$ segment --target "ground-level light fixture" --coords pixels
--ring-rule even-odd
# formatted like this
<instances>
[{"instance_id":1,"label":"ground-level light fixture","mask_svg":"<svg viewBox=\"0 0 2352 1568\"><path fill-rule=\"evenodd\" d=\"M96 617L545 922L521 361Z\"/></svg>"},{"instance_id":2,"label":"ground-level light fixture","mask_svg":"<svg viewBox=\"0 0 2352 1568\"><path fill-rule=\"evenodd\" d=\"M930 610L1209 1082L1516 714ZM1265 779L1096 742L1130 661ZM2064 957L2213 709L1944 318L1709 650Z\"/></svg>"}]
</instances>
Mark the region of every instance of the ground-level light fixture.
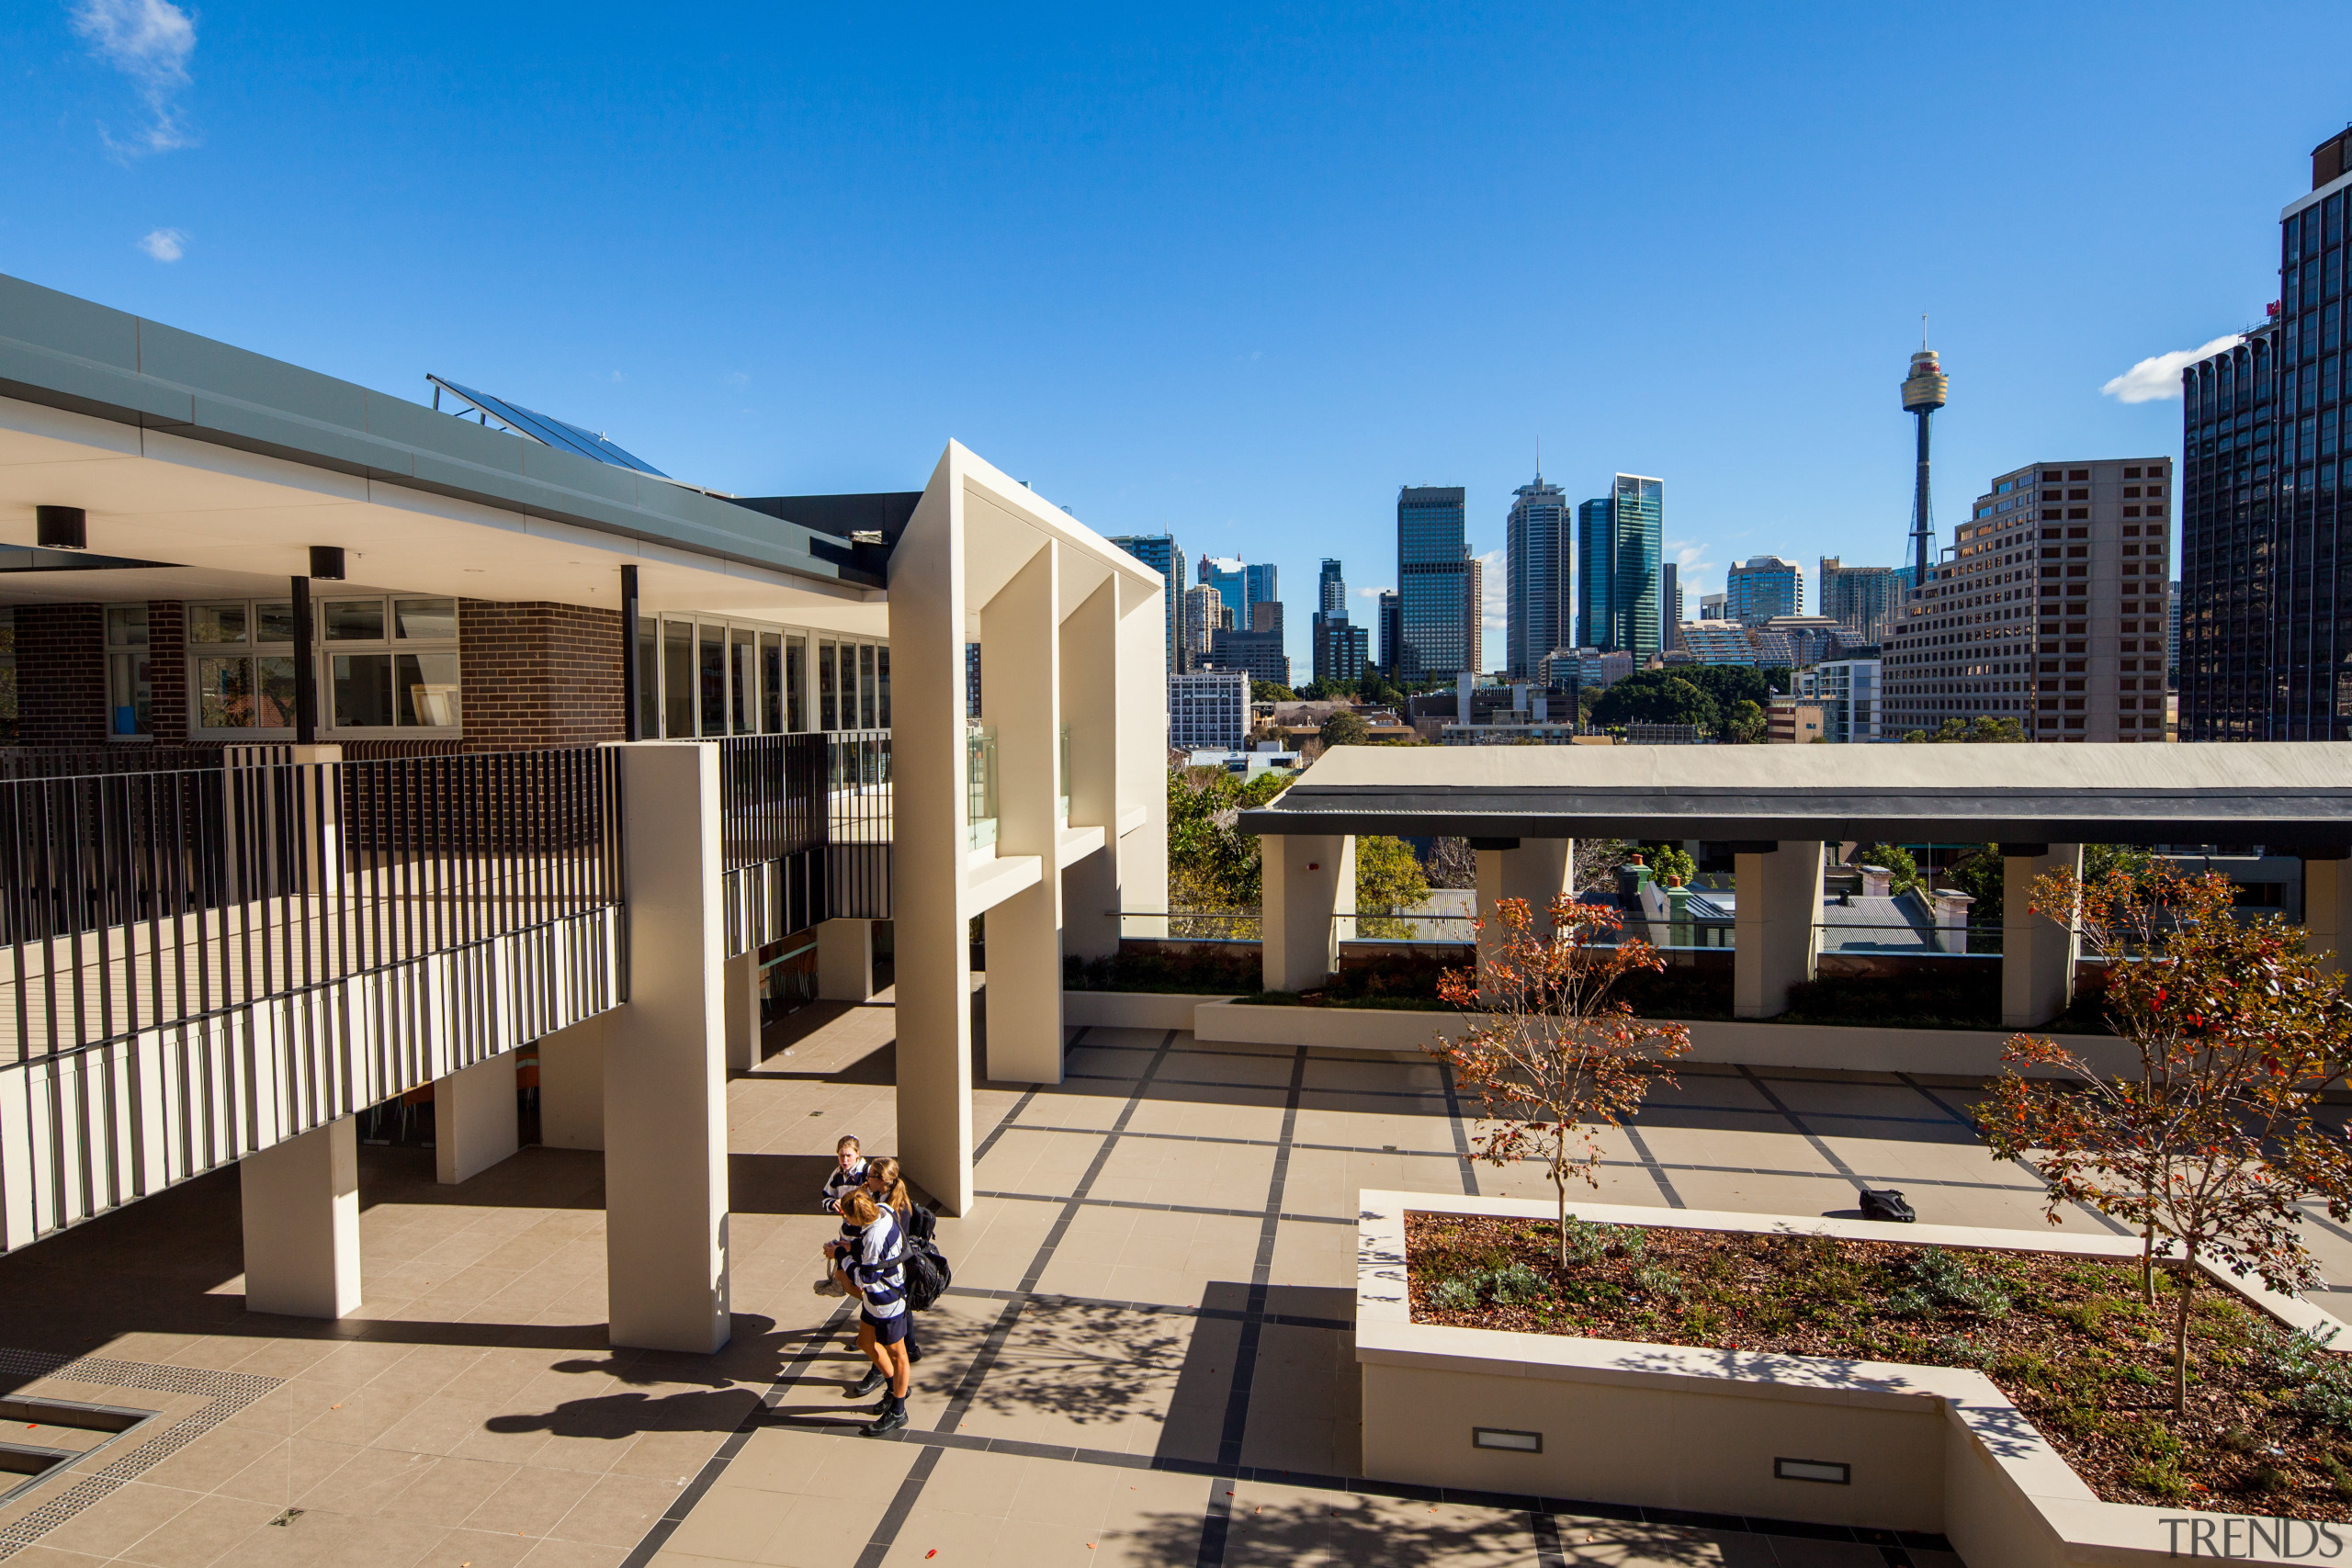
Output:
<instances>
[{"instance_id":1,"label":"ground-level light fixture","mask_svg":"<svg viewBox=\"0 0 2352 1568\"><path fill-rule=\"evenodd\" d=\"M38 505L37 510L37 543L40 547L70 550L84 550L87 548L86 514L83 508L57 505Z\"/></svg>"}]
</instances>

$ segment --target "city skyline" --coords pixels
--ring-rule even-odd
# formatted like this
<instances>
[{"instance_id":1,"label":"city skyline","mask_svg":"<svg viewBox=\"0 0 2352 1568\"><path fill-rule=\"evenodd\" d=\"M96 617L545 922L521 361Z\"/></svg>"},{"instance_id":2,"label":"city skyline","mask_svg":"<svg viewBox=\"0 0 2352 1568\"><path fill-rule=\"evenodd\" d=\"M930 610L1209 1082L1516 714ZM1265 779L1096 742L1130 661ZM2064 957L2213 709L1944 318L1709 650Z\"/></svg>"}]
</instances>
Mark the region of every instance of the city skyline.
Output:
<instances>
[{"instance_id":1,"label":"city skyline","mask_svg":"<svg viewBox=\"0 0 2352 1568\"><path fill-rule=\"evenodd\" d=\"M1697 38L1673 16L1566 7L1541 17L1199 17L956 18L909 28L851 14L796 18L595 10L560 37L505 12L385 51L362 16L264 6L235 17L186 8L172 61L107 54L55 3L0 17L0 47L26 67L0 118L18 154L0 269L422 401L431 370L596 429L690 482L745 494L908 490L907 429L971 443L1106 536L1174 534L1192 552L1261 557L1308 582L1320 556L1351 557L1356 612L1373 624L1389 499L1400 483L1464 485L1473 552L1489 560L1482 667L1502 661L1500 553L1510 494L1537 465L1581 499L1619 468L1663 475L1677 495L1667 550L1693 602L1747 554L1900 565L1913 470L1912 430L1894 390L1924 312L1954 391L1934 431L1943 506L2026 450L2179 452L2177 355L2245 326L2276 293L2278 207L2346 108L2326 66L2352 20L2328 12L1984 8L1966 16L1722 15ZM2019 40L2075 65L2063 97L2026 96L1922 166L1904 144L1921 80L2002 80ZM2292 16L2303 41L2241 114L2190 127L2150 106L2207 90L2210 62ZM2197 245L1976 246L1960 237L2016 225L2021 188L2064 186L2086 232L2142 233L2151 211ZM1629 118L1573 91L1579 72L1632 61L1648 72L1656 112ZM459 289L415 260L417 236L528 288ZM1419 116L1392 83L1442 59L1464 112ZM952 249L906 244L909 218L970 214ZM647 193L640 223L582 221L614 189ZM1602 213L1650 213L1609 247L1578 243ZM714 59L806 61L789 78L708 69ZM1400 210L1434 215L1421 243L1387 243ZM1735 365L1762 390L1696 403ZM1526 378L1530 355L1613 373ZM1308 657L1305 606L1286 623L1295 662ZM1143 212L1192 236L1170 254ZM1692 147L1732 145L1736 162L1693 159ZM1724 235L1752 262L1723 268Z\"/></svg>"}]
</instances>

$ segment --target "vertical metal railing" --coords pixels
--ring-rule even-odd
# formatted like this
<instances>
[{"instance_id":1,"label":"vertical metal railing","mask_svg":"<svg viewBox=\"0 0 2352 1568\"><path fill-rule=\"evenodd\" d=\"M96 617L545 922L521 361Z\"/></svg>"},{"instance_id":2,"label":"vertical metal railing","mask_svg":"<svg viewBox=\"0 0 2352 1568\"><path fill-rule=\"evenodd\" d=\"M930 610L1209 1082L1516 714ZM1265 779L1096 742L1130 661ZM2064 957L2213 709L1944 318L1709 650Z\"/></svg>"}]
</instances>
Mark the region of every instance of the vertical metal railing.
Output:
<instances>
[{"instance_id":1,"label":"vertical metal railing","mask_svg":"<svg viewBox=\"0 0 2352 1568\"><path fill-rule=\"evenodd\" d=\"M891 731L885 729L836 731L826 735L828 843L825 918L890 919L894 795Z\"/></svg>"},{"instance_id":2,"label":"vertical metal railing","mask_svg":"<svg viewBox=\"0 0 2352 1568\"><path fill-rule=\"evenodd\" d=\"M719 740L722 807L722 883L726 951L730 957L758 949L823 919L824 846L828 822L826 737L815 733L733 737Z\"/></svg>"},{"instance_id":3,"label":"vertical metal railing","mask_svg":"<svg viewBox=\"0 0 2352 1568\"><path fill-rule=\"evenodd\" d=\"M230 755L228 767L0 781L0 941L10 948L4 1016L14 1021L14 1061L99 1044L548 925L622 900L618 759L598 748L294 764L260 750Z\"/></svg>"}]
</instances>

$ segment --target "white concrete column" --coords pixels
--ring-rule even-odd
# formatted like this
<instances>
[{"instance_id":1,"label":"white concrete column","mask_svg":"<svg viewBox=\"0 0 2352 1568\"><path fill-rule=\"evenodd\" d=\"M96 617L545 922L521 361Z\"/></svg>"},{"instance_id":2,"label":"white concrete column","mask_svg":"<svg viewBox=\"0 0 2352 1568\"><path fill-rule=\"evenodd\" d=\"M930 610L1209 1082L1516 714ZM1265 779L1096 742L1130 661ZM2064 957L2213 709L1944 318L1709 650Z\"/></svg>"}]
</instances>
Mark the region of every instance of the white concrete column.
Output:
<instances>
[{"instance_id":1,"label":"white concrete column","mask_svg":"<svg viewBox=\"0 0 2352 1568\"><path fill-rule=\"evenodd\" d=\"M1060 692L1059 545L1047 539L981 610L985 720L997 732L999 858L1038 856L1041 873L1034 883L989 908L986 914L989 1068L994 1079L1049 1084L1062 1081L1062 880L1058 872Z\"/></svg>"},{"instance_id":2,"label":"white concrete column","mask_svg":"<svg viewBox=\"0 0 2352 1568\"><path fill-rule=\"evenodd\" d=\"M967 618L961 512L966 478L953 449L944 457L890 558L888 604L894 677L892 867L896 981L898 1153L909 1180L929 1191L944 1213L966 1215L972 1207L971 1021L968 930L965 644L975 628ZM1001 681L992 662L985 673L990 691Z\"/></svg>"},{"instance_id":3,"label":"white concrete column","mask_svg":"<svg viewBox=\"0 0 2352 1568\"><path fill-rule=\"evenodd\" d=\"M725 1066L730 1071L749 1071L758 1066L761 1028L759 996L760 975L756 950L723 960L722 994L724 1010Z\"/></svg>"},{"instance_id":4,"label":"white concrete column","mask_svg":"<svg viewBox=\"0 0 2352 1568\"><path fill-rule=\"evenodd\" d=\"M518 1152L519 1132L515 1052L508 1051L434 1081L434 1098L436 1179L440 1184L459 1184Z\"/></svg>"},{"instance_id":5,"label":"white concrete column","mask_svg":"<svg viewBox=\"0 0 2352 1568\"><path fill-rule=\"evenodd\" d=\"M1161 590L1132 576L1120 578L1118 688L1115 700L1118 772L1115 795L1120 816L1112 828L1117 839L1119 897L1115 907L1125 911L1164 911L1168 907L1167 859L1168 802L1166 753L1169 730L1164 599ZM1166 920L1147 919L1125 920L1122 934L1145 939L1167 936ZM1121 832L1118 823L1133 823Z\"/></svg>"},{"instance_id":6,"label":"white concrete column","mask_svg":"<svg viewBox=\"0 0 2352 1568\"><path fill-rule=\"evenodd\" d=\"M1770 1018L1787 1010L1790 987L1815 977L1825 865L1823 842L1813 840L1780 841L1775 852L1736 853L1735 1017L1745 1019Z\"/></svg>"},{"instance_id":7,"label":"white concrete column","mask_svg":"<svg viewBox=\"0 0 2352 1568\"><path fill-rule=\"evenodd\" d=\"M2306 952L2327 956L2331 967L2341 973L2345 966L2340 955L2352 939L2352 863L2344 859L2306 857L2303 861L2303 900Z\"/></svg>"},{"instance_id":8,"label":"white concrete column","mask_svg":"<svg viewBox=\"0 0 2352 1568\"><path fill-rule=\"evenodd\" d=\"M2083 858L2080 844L2004 844L2004 905L2002 968L2002 1027L2026 1030L2044 1023L2064 1012L2073 1001L2079 938L2072 910L2062 920L2030 912L2033 882L2041 875L2064 868L2079 875Z\"/></svg>"},{"instance_id":9,"label":"white concrete column","mask_svg":"<svg viewBox=\"0 0 2352 1568\"><path fill-rule=\"evenodd\" d=\"M817 928L818 995L820 999L864 1002L875 995L872 920L836 918L820 922Z\"/></svg>"},{"instance_id":10,"label":"white concrete column","mask_svg":"<svg viewBox=\"0 0 2352 1568\"><path fill-rule=\"evenodd\" d=\"M1069 826L1074 829L1100 827L1105 834L1103 850L1075 861L1062 874L1062 950L1088 959L1116 954L1120 932L1119 793L1120 660L1117 607L1120 581L1108 577L1069 613L1061 624L1058 653L1061 723L1069 729Z\"/></svg>"},{"instance_id":11,"label":"white concrete column","mask_svg":"<svg viewBox=\"0 0 2352 1568\"><path fill-rule=\"evenodd\" d=\"M1320 987L1338 968L1338 917L1355 913L1355 841L1351 836L1320 835L1261 836L1261 983L1267 989L1297 992Z\"/></svg>"},{"instance_id":12,"label":"white concrete column","mask_svg":"<svg viewBox=\"0 0 2352 1568\"><path fill-rule=\"evenodd\" d=\"M1572 890L1573 840L1564 839L1472 840L1477 883L1477 914L1482 923L1477 939L1477 963L1483 989L1491 953L1500 945L1505 929L1492 914L1500 900L1516 897L1528 903L1533 920L1532 931L1542 938L1552 933L1551 903L1561 892Z\"/></svg>"},{"instance_id":13,"label":"white concrete column","mask_svg":"<svg viewBox=\"0 0 2352 1568\"><path fill-rule=\"evenodd\" d=\"M347 1116L245 1157L240 1164L247 1311L335 1320L356 1310L361 1302L356 1120Z\"/></svg>"},{"instance_id":14,"label":"white concrete column","mask_svg":"<svg viewBox=\"0 0 2352 1568\"><path fill-rule=\"evenodd\" d=\"M541 1145L546 1147L602 1151L605 1145L605 1081L604 1073L605 1014L598 1014L537 1041Z\"/></svg>"},{"instance_id":15,"label":"white concrete column","mask_svg":"<svg viewBox=\"0 0 2352 1568\"><path fill-rule=\"evenodd\" d=\"M629 1002L605 1016L606 1229L610 1342L616 1346L707 1353L723 1347L730 1333L724 1059L725 1033L718 761L716 746L655 741L619 745L625 795L625 875L629 896Z\"/></svg>"}]
</instances>

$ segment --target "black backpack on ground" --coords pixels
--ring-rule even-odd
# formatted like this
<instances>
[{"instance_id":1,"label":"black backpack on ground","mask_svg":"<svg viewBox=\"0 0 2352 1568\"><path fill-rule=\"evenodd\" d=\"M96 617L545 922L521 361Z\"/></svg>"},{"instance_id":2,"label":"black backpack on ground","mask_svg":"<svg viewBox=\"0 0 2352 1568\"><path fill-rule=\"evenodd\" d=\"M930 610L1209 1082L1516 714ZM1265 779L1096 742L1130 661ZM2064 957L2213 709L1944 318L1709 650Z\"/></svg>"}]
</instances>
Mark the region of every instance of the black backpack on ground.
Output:
<instances>
[{"instance_id":1,"label":"black backpack on ground","mask_svg":"<svg viewBox=\"0 0 2352 1568\"><path fill-rule=\"evenodd\" d=\"M1867 1220L1908 1223L1916 1222L1916 1213L1899 1190L1860 1190L1860 1216Z\"/></svg>"}]
</instances>

